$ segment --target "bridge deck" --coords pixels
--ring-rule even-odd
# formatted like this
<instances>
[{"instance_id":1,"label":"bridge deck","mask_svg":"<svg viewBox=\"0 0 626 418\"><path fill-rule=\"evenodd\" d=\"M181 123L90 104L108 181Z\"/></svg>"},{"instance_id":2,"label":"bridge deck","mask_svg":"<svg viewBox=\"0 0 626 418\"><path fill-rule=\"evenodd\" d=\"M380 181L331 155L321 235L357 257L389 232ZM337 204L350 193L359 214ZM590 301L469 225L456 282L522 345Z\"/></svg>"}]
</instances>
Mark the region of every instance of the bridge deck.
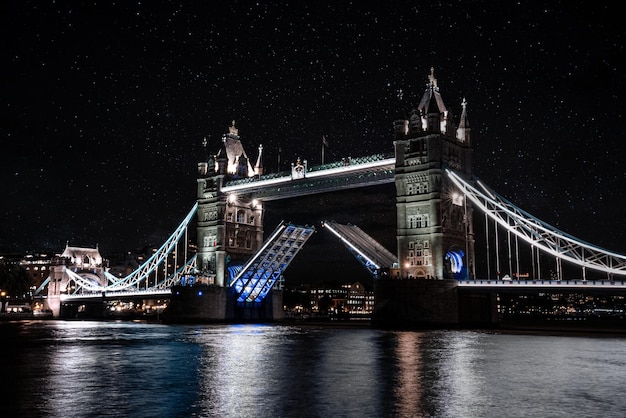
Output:
<instances>
[{"instance_id":1,"label":"bridge deck","mask_svg":"<svg viewBox=\"0 0 626 418\"><path fill-rule=\"evenodd\" d=\"M282 223L234 279L230 283L237 293L237 299L238 303L251 302L261 302L277 281L281 275L315 230L313 226L297 226L292 224Z\"/></svg>"},{"instance_id":2,"label":"bridge deck","mask_svg":"<svg viewBox=\"0 0 626 418\"><path fill-rule=\"evenodd\" d=\"M622 280L466 280L458 282L458 287L479 288L505 288L509 289L518 288L541 288L584 289L598 288L609 289L626 289L626 281Z\"/></svg>"}]
</instances>

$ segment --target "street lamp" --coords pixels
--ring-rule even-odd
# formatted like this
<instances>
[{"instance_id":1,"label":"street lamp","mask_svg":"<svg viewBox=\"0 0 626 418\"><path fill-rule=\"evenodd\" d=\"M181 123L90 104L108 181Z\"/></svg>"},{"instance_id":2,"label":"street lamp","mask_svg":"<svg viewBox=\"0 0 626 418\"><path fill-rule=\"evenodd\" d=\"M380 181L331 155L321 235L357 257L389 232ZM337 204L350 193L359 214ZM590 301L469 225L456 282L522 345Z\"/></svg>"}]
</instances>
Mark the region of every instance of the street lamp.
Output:
<instances>
[{"instance_id":1,"label":"street lamp","mask_svg":"<svg viewBox=\"0 0 626 418\"><path fill-rule=\"evenodd\" d=\"M0 312L2 313L6 313L6 291L1 291L0 294L1 305Z\"/></svg>"}]
</instances>

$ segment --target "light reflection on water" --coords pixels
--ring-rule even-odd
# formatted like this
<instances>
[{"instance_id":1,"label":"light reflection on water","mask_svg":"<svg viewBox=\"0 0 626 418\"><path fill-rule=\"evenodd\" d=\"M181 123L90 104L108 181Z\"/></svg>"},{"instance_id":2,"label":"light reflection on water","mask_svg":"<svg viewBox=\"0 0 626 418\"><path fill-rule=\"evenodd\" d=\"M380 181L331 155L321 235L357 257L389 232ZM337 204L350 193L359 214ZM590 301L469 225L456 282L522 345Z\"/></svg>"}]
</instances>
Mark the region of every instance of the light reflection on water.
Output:
<instances>
[{"instance_id":1,"label":"light reflection on water","mask_svg":"<svg viewBox=\"0 0 626 418\"><path fill-rule=\"evenodd\" d=\"M593 416L622 417L626 407L626 338L535 335L513 335L460 331L396 332L365 328L261 325L167 325L132 322L29 321L14 323L0 323L0 336L9 353L3 357L0 389L11 401L0 404L0 416L65 416L186 417L190 416L249 417L376 417L380 416L419 417Z\"/></svg>"}]
</instances>

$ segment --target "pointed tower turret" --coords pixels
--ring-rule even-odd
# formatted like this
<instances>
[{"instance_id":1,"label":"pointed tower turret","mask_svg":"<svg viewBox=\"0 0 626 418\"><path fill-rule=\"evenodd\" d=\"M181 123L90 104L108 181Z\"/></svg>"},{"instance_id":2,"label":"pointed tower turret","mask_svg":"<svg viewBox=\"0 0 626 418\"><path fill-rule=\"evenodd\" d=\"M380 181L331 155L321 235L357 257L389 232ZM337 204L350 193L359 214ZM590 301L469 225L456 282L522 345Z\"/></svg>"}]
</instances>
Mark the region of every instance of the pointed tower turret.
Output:
<instances>
[{"instance_id":1,"label":"pointed tower turret","mask_svg":"<svg viewBox=\"0 0 626 418\"><path fill-rule=\"evenodd\" d=\"M237 165L236 168L236 174L235 172L236 177L243 178L248 177L249 170L248 169L248 164L249 166L248 160L245 154L243 152L236 160Z\"/></svg>"},{"instance_id":2,"label":"pointed tower turret","mask_svg":"<svg viewBox=\"0 0 626 418\"><path fill-rule=\"evenodd\" d=\"M467 103L464 97L462 104L462 112L461 117L459 122L459 126L456 131L456 137L458 141L463 143L468 146L471 146L470 135L470 129L468 120L467 115Z\"/></svg>"},{"instance_id":3,"label":"pointed tower turret","mask_svg":"<svg viewBox=\"0 0 626 418\"><path fill-rule=\"evenodd\" d=\"M202 159L198 164L198 175L201 177L207 176L207 175L209 171L209 167L207 147L207 139L208 138L204 137L202 143L202 151L203 149L202 155Z\"/></svg>"},{"instance_id":4,"label":"pointed tower turret","mask_svg":"<svg viewBox=\"0 0 626 418\"><path fill-rule=\"evenodd\" d=\"M246 177L254 176L254 170L240 140L239 131L233 119L232 124L229 128L229 133L223 135L222 140L227 154L228 162L227 171L229 174ZM238 166L245 163L246 167L246 174L244 174L244 170ZM243 155L244 159L240 161L240 160Z\"/></svg>"},{"instance_id":5,"label":"pointed tower turret","mask_svg":"<svg viewBox=\"0 0 626 418\"><path fill-rule=\"evenodd\" d=\"M221 146L216 155L216 159L217 171L219 175L223 175L227 174L228 162L228 155L225 142L223 141Z\"/></svg>"},{"instance_id":6,"label":"pointed tower turret","mask_svg":"<svg viewBox=\"0 0 626 418\"><path fill-rule=\"evenodd\" d=\"M448 111L439 92L439 88L437 84L437 80L434 76L434 68L431 67L431 71L429 77L429 82L427 83L427 87L418 107L419 115L421 116L422 130L428 133L437 133L445 134L447 130L447 119Z\"/></svg>"},{"instance_id":7,"label":"pointed tower turret","mask_svg":"<svg viewBox=\"0 0 626 418\"><path fill-rule=\"evenodd\" d=\"M260 144L258 150L258 157L255 166L255 174L259 176L263 174L263 156L262 154L263 148L262 144Z\"/></svg>"},{"instance_id":8,"label":"pointed tower turret","mask_svg":"<svg viewBox=\"0 0 626 418\"><path fill-rule=\"evenodd\" d=\"M394 103L392 111L399 116L393 123L395 139L404 139L408 135L409 131L409 121L407 117L406 111L407 110L403 108L404 104L403 100L404 94L402 89L399 89L396 91L395 100L392 101L393 105Z\"/></svg>"}]
</instances>

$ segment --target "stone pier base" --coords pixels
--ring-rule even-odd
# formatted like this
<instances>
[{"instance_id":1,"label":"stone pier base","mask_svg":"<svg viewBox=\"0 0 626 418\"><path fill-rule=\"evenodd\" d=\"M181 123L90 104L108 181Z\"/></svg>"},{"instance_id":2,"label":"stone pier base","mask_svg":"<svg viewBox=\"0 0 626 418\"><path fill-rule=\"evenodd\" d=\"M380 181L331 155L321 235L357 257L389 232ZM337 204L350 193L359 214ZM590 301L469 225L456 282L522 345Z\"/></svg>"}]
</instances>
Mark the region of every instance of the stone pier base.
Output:
<instances>
[{"instance_id":1,"label":"stone pier base","mask_svg":"<svg viewBox=\"0 0 626 418\"><path fill-rule=\"evenodd\" d=\"M232 289L226 287L204 286L173 286L169 305L162 314L161 317L164 322L178 323L227 322L270 322L284 319L285 315L282 306L282 291L272 290L262 303L252 303L238 304Z\"/></svg>"},{"instance_id":2,"label":"stone pier base","mask_svg":"<svg viewBox=\"0 0 626 418\"><path fill-rule=\"evenodd\" d=\"M199 322L226 322L234 319L234 310L232 292L230 288L215 286L202 285L198 286L174 286L172 289L172 295L168 307L162 312L161 319L165 322L188 323Z\"/></svg>"},{"instance_id":3,"label":"stone pier base","mask_svg":"<svg viewBox=\"0 0 626 418\"><path fill-rule=\"evenodd\" d=\"M459 305L456 280L401 279L382 279L374 282L375 305L372 317L372 326L382 328L427 328L425 329L454 327L459 327Z\"/></svg>"}]
</instances>

